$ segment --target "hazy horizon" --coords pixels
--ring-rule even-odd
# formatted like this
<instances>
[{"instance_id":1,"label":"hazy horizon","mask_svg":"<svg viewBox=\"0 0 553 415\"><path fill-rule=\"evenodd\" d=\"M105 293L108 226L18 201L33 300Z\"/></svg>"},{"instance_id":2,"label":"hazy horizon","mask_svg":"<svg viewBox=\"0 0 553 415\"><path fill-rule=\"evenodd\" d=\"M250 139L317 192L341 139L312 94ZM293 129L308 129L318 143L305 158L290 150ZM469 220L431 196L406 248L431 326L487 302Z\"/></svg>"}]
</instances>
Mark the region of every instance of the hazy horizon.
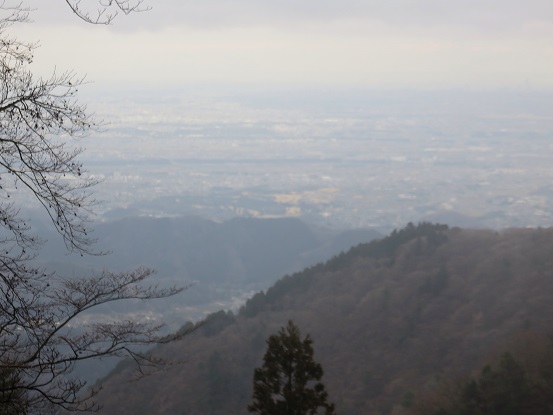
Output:
<instances>
[{"instance_id":1,"label":"hazy horizon","mask_svg":"<svg viewBox=\"0 0 553 415\"><path fill-rule=\"evenodd\" d=\"M34 23L19 25L9 30L28 41L41 41L33 68L45 75L55 69L73 69L101 87L110 87L126 84L128 88L157 87L162 88L201 83L216 84L299 85L307 86L430 89L469 88L473 89L508 88L551 89L553 64L550 42L553 32L553 4L545 0L448 3L433 0L380 2L351 0L344 1L262 2L239 0L234 2L155 0L143 2L150 11L118 17L109 27L88 25L75 17L63 1L51 1L47 6L37 0L23 2L35 10L30 15ZM80 6L94 14L97 1L82 1Z\"/></svg>"},{"instance_id":2,"label":"hazy horizon","mask_svg":"<svg viewBox=\"0 0 553 415\"><path fill-rule=\"evenodd\" d=\"M106 125L79 144L86 148L82 158L90 172L103 180L97 191L106 204L100 210L126 209L162 215L197 213L216 220L236 216L274 217L289 216L340 226L401 226L408 222L450 213L483 220L488 227L551 225L553 205L550 134L553 127L553 57L549 40L553 34L553 4L544 0L469 2L453 5L434 0L379 2L360 0L274 3L239 0L234 2L150 0L142 4L152 10L117 17L111 26L91 25L79 20L63 2L26 1L32 23L15 25L7 30L25 40L41 42L30 70L43 75L71 68L91 82L81 87L80 98ZM97 0L81 1L80 6L92 13L98 8Z\"/></svg>"}]
</instances>

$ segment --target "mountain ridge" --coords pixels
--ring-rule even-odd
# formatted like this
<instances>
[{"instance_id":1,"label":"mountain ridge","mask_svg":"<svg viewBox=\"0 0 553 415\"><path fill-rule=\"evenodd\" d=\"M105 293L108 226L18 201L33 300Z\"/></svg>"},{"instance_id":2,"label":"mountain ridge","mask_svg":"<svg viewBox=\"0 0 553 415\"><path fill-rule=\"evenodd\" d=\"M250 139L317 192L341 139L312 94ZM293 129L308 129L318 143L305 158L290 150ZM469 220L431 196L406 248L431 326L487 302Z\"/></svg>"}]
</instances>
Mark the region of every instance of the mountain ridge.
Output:
<instances>
[{"instance_id":1,"label":"mountain ridge","mask_svg":"<svg viewBox=\"0 0 553 415\"><path fill-rule=\"evenodd\" d=\"M328 261L283 278L268 290L251 298L238 314L219 312L194 333L180 341L160 348L157 352L187 362L129 385L123 380L131 376L132 369L124 364L104 382L104 392L100 397L106 414L176 413L187 414L245 414L250 399L253 368L259 365L267 337L291 319L314 340L315 358L320 361L325 371L324 382L338 413L357 414L387 414L398 410L403 395L416 393L419 387L431 384L441 377L462 375L475 368L514 334L528 330L551 330L553 322L548 311L553 293L553 281L550 277L553 263L553 229L513 229L502 231L460 229L428 224L410 225L380 240L360 245Z\"/></svg>"}]
</instances>

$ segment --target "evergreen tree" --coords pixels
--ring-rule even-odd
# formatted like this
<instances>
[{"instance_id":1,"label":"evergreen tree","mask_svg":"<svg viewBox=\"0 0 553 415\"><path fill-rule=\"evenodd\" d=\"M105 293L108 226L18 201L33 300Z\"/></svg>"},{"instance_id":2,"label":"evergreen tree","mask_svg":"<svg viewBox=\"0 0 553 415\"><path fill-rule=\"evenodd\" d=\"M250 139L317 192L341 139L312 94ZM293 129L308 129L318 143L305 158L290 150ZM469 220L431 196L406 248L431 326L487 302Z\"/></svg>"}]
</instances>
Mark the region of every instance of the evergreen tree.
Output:
<instances>
[{"instance_id":1,"label":"evergreen tree","mask_svg":"<svg viewBox=\"0 0 553 415\"><path fill-rule=\"evenodd\" d=\"M495 369L488 365L483 368L479 378L475 380L470 380L461 388L461 402L457 410L459 414L482 415L488 414L505 415L515 415L529 413L524 410L530 400L530 391L525 371L515 360L511 354L506 353L501 356L499 367Z\"/></svg>"},{"instance_id":2,"label":"evergreen tree","mask_svg":"<svg viewBox=\"0 0 553 415\"><path fill-rule=\"evenodd\" d=\"M253 403L248 406L248 411L263 415L313 415L321 413L328 415L335 415L334 405L326 402L328 395L321 380L323 374L323 370L320 364L314 361L312 341L308 334L302 341L298 327L289 321L287 327L283 327L277 335L270 336L267 341L268 347L263 359L263 367L255 369L254 376Z\"/></svg>"}]
</instances>

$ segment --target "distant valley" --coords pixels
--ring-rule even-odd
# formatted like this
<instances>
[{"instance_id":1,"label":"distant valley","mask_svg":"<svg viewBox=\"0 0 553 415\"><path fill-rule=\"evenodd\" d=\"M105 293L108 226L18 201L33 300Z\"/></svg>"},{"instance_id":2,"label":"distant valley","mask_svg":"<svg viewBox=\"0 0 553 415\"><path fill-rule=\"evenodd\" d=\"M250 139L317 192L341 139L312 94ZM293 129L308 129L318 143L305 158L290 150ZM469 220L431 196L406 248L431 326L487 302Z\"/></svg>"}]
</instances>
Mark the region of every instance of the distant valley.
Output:
<instances>
[{"instance_id":1,"label":"distant valley","mask_svg":"<svg viewBox=\"0 0 553 415\"><path fill-rule=\"evenodd\" d=\"M388 232L409 222L439 220L452 225L501 229L514 226L548 226L552 223L553 197L550 161L553 156L551 141L553 94L528 91L394 91L360 90L342 91L306 90L225 90L214 96L191 90L173 91L157 96L139 91L117 95L111 90L93 99L93 109L109 123L109 129L83 141L85 166L103 182L95 190L103 201L101 215L114 219L132 215L175 216L190 214L221 221L237 217L295 217L311 223L338 228L375 228Z\"/></svg>"},{"instance_id":2,"label":"distant valley","mask_svg":"<svg viewBox=\"0 0 553 415\"><path fill-rule=\"evenodd\" d=\"M92 235L99 240L94 249L110 253L100 256L68 255L57 235L52 235L38 258L47 268L69 276L79 276L97 270L125 271L143 266L155 269L156 273L150 283L163 285L190 286L183 294L162 301L123 303L100 309L101 312L140 313L156 319L162 319L175 328L190 320L201 318L208 312L222 309L237 309L251 295L257 291L267 288L284 275L293 273L339 254L362 242L367 242L381 235L377 231L366 229L337 231L314 226L293 218L268 219L238 218L219 223L198 217L176 218L131 217L97 224Z\"/></svg>"}]
</instances>

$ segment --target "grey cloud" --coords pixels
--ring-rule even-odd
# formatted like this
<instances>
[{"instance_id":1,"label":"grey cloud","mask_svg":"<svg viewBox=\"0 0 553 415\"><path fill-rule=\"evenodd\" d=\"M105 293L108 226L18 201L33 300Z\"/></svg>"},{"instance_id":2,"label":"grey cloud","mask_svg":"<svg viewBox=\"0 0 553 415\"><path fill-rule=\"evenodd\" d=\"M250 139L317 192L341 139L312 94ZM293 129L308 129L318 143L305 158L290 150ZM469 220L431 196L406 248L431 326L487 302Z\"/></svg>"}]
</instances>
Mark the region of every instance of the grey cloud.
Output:
<instances>
[{"instance_id":1,"label":"grey cloud","mask_svg":"<svg viewBox=\"0 0 553 415\"><path fill-rule=\"evenodd\" d=\"M223 27L240 27L256 25L283 26L294 25L300 27L304 24L332 22L343 19L356 18L388 25L424 27L433 26L459 26L469 30L488 31L507 31L516 30L529 21L553 20L553 0L468 0L458 1L436 0L258 0L145 0L143 4L153 7L151 11L117 19L111 30L124 31L142 29L154 30L172 26L202 28L209 29ZM51 0L46 7L44 0L25 0L28 4L38 9L33 16L37 23L46 24L67 24L76 20L63 0ZM98 0L82 0L81 7L87 7L92 11L97 10Z\"/></svg>"},{"instance_id":2,"label":"grey cloud","mask_svg":"<svg viewBox=\"0 0 553 415\"><path fill-rule=\"evenodd\" d=\"M457 1L435 0L278 0L150 0L150 4L156 9L161 9L159 16L164 15L164 24L200 26L271 24L276 25L289 22L328 21L347 18L363 18L369 20L380 21L387 24L410 25L454 25L477 26L489 25L507 28L515 27L528 20L553 19L553 3L549 0L472 0Z\"/></svg>"}]
</instances>

